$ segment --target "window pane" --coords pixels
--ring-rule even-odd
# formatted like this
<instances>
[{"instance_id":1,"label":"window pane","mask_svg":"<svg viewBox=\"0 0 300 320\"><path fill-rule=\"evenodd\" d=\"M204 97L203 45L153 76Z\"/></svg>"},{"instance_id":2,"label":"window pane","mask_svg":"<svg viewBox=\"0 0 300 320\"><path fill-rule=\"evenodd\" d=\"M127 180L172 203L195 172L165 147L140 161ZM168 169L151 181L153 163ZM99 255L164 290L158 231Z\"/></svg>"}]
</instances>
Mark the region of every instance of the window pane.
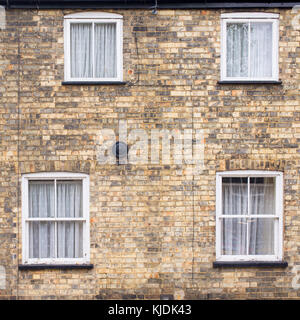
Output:
<instances>
[{"instance_id":1,"label":"window pane","mask_svg":"<svg viewBox=\"0 0 300 320\"><path fill-rule=\"evenodd\" d=\"M68 218L76 217L74 218L82 217L82 181L57 181L57 217L70 217Z\"/></svg>"},{"instance_id":2,"label":"window pane","mask_svg":"<svg viewBox=\"0 0 300 320\"><path fill-rule=\"evenodd\" d=\"M80 23L76 24L71 22L70 29L70 34L71 40L70 38L71 46L70 44L71 62L71 78L89 78L93 77L92 52L92 24L86 24Z\"/></svg>"},{"instance_id":3,"label":"window pane","mask_svg":"<svg viewBox=\"0 0 300 320\"><path fill-rule=\"evenodd\" d=\"M222 254L227 255L243 255L247 254L247 223L246 219L242 218L223 218L222 221Z\"/></svg>"},{"instance_id":4,"label":"window pane","mask_svg":"<svg viewBox=\"0 0 300 320\"><path fill-rule=\"evenodd\" d=\"M95 24L95 77L100 78L113 78L117 76L116 59L116 24L109 23L111 24Z\"/></svg>"},{"instance_id":5,"label":"window pane","mask_svg":"<svg viewBox=\"0 0 300 320\"><path fill-rule=\"evenodd\" d=\"M248 208L248 195L247 178L222 178L222 200L223 214L230 215L246 215Z\"/></svg>"},{"instance_id":6,"label":"window pane","mask_svg":"<svg viewBox=\"0 0 300 320\"><path fill-rule=\"evenodd\" d=\"M249 223L249 230L250 234L249 245L249 254L256 255L270 255L274 254L274 223L275 223L274 219L266 219L261 218L257 219L252 219Z\"/></svg>"},{"instance_id":7,"label":"window pane","mask_svg":"<svg viewBox=\"0 0 300 320\"><path fill-rule=\"evenodd\" d=\"M275 178L250 178L250 210L251 214L256 214L254 215L263 214L275 215Z\"/></svg>"},{"instance_id":8,"label":"window pane","mask_svg":"<svg viewBox=\"0 0 300 320\"><path fill-rule=\"evenodd\" d=\"M248 23L227 23L227 41L226 39L227 46L227 77L247 77L248 75Z\"/></svg>"},{"instance_id":9,"label":"window pane","mask_svg":"<svg viewBox=\"0 0 300 320\"><path fill-rule=\"evenodd\" d=\"M29 181L29 217L33 217L35 218L40 217L44 218L49 217L54 217L54 181Z\"/></svg>"},{"instance_id":10,"label":"window pane","mask_svg":"<svg viewBox=\"0 0 300 320\"><path fill-rule=\"evenodd\" d=\"M251 34L250 39L251 39L250 50L250 77L253 78L272 77L272 65L273 61L272 52L272 23L262 22L251 22L250 26L251 30Z\"/></svg>"},{"instance_id":11,"label":"window pane","mask_svg":"<svg viewBox=\"0 0 300 320\"><path fill-rule=\"evenodd\" d=\"M83 257L83 222L59 222L58 225L57 235L58 249L58 258L79 258Z\"/></svg>"},{"instance_id":12,"label":"window pane","mask_svg":"<svg viewBox=\"0 0 300 320\"><path fill-rule=\"evenodd\" d=\"M29 222L29 258L55 258L54 230L55 230L53 222Z\"/></svg>"}]
</instances>

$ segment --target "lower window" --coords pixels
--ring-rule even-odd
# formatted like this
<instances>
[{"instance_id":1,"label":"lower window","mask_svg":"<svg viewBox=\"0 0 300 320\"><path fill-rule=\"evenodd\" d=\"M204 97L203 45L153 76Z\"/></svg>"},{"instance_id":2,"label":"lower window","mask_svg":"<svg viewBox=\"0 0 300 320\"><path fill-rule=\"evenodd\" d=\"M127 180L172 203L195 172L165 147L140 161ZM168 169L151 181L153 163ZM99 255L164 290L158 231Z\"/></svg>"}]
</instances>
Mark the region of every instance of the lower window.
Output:
<instances>
[{"instance_id":1,"label":"lower window","mask_svg":"<svg viewBox=\"0 0 300 320\"><path fill-rule=\"evenodd\" d=\"M283 199L282 186L282 173L278 172L250 171L237 171L235 172L225 172L217 173L216 215L216 239L217 243L216 248L217 260L224 261L280 261L282 258L282 206Z\"/></svg>"},{"instance_id":2,"label":"lower window","mask_svg":"<svg viewBox=\"0 0 300 320\"><path fill-rule=\"evenodd\" d=\"M42 173L40 174L30 174L22 176L22 189L23 241L23 263L35 264L40 263L66 264L79 263L89 263L89 214L88 210L89 206L89 177L83 174L63 173Z\"/></svg>"}]
</instances>

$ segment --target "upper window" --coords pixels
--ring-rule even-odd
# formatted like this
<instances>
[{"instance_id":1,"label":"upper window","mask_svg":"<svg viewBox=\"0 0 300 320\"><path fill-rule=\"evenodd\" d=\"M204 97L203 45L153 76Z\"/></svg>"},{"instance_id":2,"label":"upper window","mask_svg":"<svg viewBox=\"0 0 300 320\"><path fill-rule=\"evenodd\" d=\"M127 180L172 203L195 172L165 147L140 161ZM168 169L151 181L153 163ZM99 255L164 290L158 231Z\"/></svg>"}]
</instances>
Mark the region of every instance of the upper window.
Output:
<instances>
[{"instance_id":1,"label":"upper window","mask_svg":"<svg viewBox=\"0 0 300 320\"><path fill-rule=\"evenodd\" d=\"M64 27L65 39L65 81L87 81L122 81L122 16L116 14L87 12L85 13L73 14L65 16L65 23Z\"/></svg>"},{"instance_id":2,"label":"upper window","mask_svg":"<svg viewBox=\"0 0 300 320\"><path fill-rule=\"evenodd\" d=\"M278 14L262 13L231 13L231 14L221 14L221 32L222 36L221 51L221 80L246 81L278 81Z\"/></svg>"},{"instance_id":3,"label":"upper window","mask_svg":"<svg viewBox=\"0 0 300 320\"><path fill-rule=\"evenodd\" d=\"M216 246L217 260L222 261L280 261L282 258L282 220L283 204L282 182L283 178L282 173L278 172L254 171L237 171L233 172L225 172L217 173L216 212Z\"/></svg>"},{"instance_id":4,"label":"upper window","mask_svg":"<svg viewBox=\"0 0 300 320\"><path fill-rule=\"evenodd\" d=\"M35 264L40 263L67 264L78 263L89 263L89 177L83 174L63 173L42 173L40 174L27 174L22 177L22 210L23 252L23 263Z\"/></svg>"}]
</instances>

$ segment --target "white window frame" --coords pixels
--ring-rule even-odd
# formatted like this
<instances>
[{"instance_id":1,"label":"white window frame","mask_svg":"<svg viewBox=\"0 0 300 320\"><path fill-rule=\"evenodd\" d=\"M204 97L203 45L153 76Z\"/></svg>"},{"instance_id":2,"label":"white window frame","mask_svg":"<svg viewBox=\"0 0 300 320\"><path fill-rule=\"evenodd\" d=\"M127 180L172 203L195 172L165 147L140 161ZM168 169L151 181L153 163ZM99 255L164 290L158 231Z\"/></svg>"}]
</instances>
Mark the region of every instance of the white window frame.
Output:
<instances>
[{"instance_id":1,"label":"white window frame","mask_svg":"<svg viewBox=\"0 0 300 320\"><path fill-rule=\"evenodd\" d=\"M279 73L278 50L279 52L279 14L267 13L228 13L224 14L221 14L221 81L243 81L247 82L252 81L278 81ZM273 60L272 67L272 77L250 78L252 77L227 77L226 73L227 71L227 31L226 33L228 23L233 23L236 22L241 22L250 24L250 22L272 22L272 56ZM250 66L249 59L248 61L248 71ZM248 41L250 41L250 35L249 33ZM247 58L250 59L249 53ZM250 51L250 45L249 48Z\"/></svg>"},{"instance_id":2,"label":"white window frame","mask_svg":"<svg viewBox=\"0 0 300 320\"><path fill-rule=\"evenodd\" d=\"M42 173L24 174L22 177L22 246L22 263L25 264L68 264L88 264L90 260L90 235L89 212L89 178L88 174L60 172L54 173ZM29 218L29 181L33 181L36 180L40 181L45 180L54 180L56 185L56 180L67 180L82 181L83 216L79 218ZM29 258L29 221L42 221L83 221L83 258ZM57 247L57 240L55 240L56 245ZM56 193L56 187L55 189L55 195Z\"/></svg>"},{"instance_id":3,"label":"white window frame","mask_svg":"<svg viewBox=\"0 0 300 320\"><path fill-rule=\"evenodd\" d=\"M64 41L65 81L70 82L112 82L118 82L123 81L123 18L120 14L116 14L101 12L86 12L82 13L79 13L67 15L64 18ZM93 38L94 36L94 24L109 23L116 23L116 52L117 74L116 78L98 78L94 77L90 78L71 78L71 63L70 40L70 23L91 23L93 26ZM94 46L92 51L94 52Z\"/></svg>"},{"instance_id":4,"label":"white window frame","mask_svg":"<svg viewBox=\"0 0 300 320\"><path fill-rule=\"evenodd\" d=\"M258 171L246 170L240 171L233 171L217 172L216 177L216 261L282 261L283 255L283 179L283 173L275 171ZM250 178L255 177L275 177L275 215L268 215L269 217L273 216L275 220L274 237L274 247L275 255L222 255L222 236L221 231L222 219L230 216L222 214L222 177L246 177ZM259 217L267 217L267 215L259 215ZM245 218L244 214L239 217ZM257 216L251 215L252 218Z\"/></svg>"}]
</instances>

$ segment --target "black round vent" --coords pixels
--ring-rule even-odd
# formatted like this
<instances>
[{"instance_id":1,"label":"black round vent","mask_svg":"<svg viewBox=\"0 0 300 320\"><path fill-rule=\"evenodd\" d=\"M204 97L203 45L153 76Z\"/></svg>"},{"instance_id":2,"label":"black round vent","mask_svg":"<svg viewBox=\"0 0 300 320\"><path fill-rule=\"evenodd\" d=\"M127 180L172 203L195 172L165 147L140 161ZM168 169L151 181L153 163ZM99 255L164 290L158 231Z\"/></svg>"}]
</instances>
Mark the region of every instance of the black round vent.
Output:
<instances>
[{"instance_id":1,"label":"black round vent","mask_svg":"<svg viewBox=\"0 0 300 320\"><path fill-rule=\"evenodd\" d=\"M114 145L113 144L112 151L113 155L119 160L120 159L126 158L128 153L128 147L126 143L117 141Z\"/></svg>"}]
</instances>

